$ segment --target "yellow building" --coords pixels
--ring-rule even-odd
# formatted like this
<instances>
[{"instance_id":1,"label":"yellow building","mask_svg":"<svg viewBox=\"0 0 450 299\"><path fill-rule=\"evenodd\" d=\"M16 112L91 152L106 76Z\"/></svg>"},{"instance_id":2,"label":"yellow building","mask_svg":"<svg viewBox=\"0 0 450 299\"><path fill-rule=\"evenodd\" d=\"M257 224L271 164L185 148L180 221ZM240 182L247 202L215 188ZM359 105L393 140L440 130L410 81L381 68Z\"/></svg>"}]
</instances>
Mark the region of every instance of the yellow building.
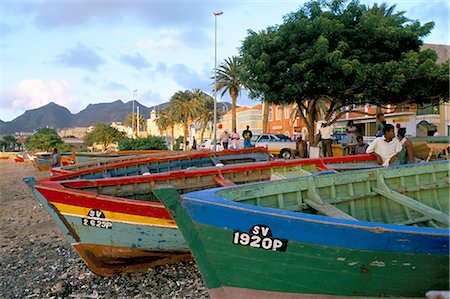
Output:
<instances>
[{"instance_id":1,"label":"yellow building","mask_svg":"<svg viewBox=\"0 0 450 299\"><path fill-rule=\"evenodd\" d=\"M250 108L248 107L240 107L236 109L236 120L237 132L241 135L248 125L253 134L262 134L262 124L263 116L262 105L258 104ZM226 128L230 133L233 128L231 128L232 118L232 114L231 110L225 114L221 117L220 122L222 125L222 129L217 130L219 136Z\"/></svg>"}]
</instances>

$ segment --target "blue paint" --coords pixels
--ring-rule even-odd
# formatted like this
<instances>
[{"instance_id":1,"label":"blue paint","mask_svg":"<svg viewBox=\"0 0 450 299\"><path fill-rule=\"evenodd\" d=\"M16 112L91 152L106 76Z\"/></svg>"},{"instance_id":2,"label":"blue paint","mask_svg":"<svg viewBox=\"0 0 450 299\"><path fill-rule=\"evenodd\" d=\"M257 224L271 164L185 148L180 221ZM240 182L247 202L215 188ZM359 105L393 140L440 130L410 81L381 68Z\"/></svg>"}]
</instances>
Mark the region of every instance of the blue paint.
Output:
<instances>
[{"instance_id":1,"label":"blue paint","mask_svg":"<svg viewBox=\"0 0 450 299\"><path fill-rule=\"evenodd\" d=\"M270 227L275 237L322 245L357 249L378 250L392 252L401 252L448 255L450 234L448 229L428 228L347 220L269 208L260 207L238 203L227 200L217 195L217 190L242 188L242 186L211 189L189 193L182 196L183 200L183 205L194 222L217 227L248 232L253 225L264 224ZM301 180L309 178L297 178L294 180ZM266 183L255 183L250 185L257 185Z\"/></svg>"}]
</instances>

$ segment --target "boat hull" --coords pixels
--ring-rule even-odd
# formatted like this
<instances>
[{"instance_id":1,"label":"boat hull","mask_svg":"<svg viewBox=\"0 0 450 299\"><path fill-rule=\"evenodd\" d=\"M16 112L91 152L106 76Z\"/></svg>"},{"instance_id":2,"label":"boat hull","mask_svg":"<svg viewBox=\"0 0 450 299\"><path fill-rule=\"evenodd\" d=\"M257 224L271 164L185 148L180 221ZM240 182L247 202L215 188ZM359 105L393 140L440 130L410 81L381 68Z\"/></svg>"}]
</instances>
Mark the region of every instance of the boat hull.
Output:
<instances>
[{"instance_id":1,"label":"boat hull","mask_svg":"<svg viewBox=\"0 0 450 299\"><path fill-rule=\"evenodd\" d=\"M449 290L449 228L436 228L420 227L353 220L297 212L303 204L301 199L307 201L315 196L312 190L330 184L339 196L345 191L339 185L350 185L351 181L344 178L354 177L355 185L347 190L355 191L361 179L368 178L367 182L360 183L373 190L380 190L385 183L383 177L397 189L409 193L398 181L409 182L410 177L419 182L419 174L435 169L435 173L425 176L421 185L422 191L411 185L413 193L430 194L437 203L437 195L448 194L448 162L440 164L421 165L416 168L398 168L306 178L201 191L185 194L181 198L175 190L169 187L160 186L155 191L175 220L189 245L212 297L217 298L234 298L239 292L260 298L286 297L303 298L314 296L321 298L362 297L400 297L423 298L429 290ZM395 200L391 197L395 192L388 191L391 209L402 200L411 205L397 211L410 216L414 208L445 224L448 220L436 209L400 195ZM352 217L365 217L369 212L359 210L355 205ZM366 197L372 196L372 205L376 204L377 194L368 191ZM332 194L321 191L323 200ZM293 196L286 196L287 202L283 198L283 192ZM359 199L355 194L354 203L365 198ZM296 206L297 210L282 210Z\"/></svg>"}]
</instances>

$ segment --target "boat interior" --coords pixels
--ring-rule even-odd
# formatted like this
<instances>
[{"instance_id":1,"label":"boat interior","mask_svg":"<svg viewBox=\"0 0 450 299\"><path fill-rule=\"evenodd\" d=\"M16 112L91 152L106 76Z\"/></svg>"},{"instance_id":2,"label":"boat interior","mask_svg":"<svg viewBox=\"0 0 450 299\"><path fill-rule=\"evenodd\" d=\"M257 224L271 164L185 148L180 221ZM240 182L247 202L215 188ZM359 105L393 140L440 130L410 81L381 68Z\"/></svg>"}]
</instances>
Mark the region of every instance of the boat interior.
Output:
<instances>
[{"instance_id":1,"label":"boat interior","mask_svg":"<svg viewBox=\"0 0 450 299\"><path fill-rule=\"evenodd\" d=\"M424 227L449 228L449 177L450 161L441 161L407 166L340 173L336 175L325 175L294 178L276 182L238 186L219 190L215 193L225 199L246 204L306 213L330 216L336 218L391 224L408 225Z\"/></svg>"}]
</instances>

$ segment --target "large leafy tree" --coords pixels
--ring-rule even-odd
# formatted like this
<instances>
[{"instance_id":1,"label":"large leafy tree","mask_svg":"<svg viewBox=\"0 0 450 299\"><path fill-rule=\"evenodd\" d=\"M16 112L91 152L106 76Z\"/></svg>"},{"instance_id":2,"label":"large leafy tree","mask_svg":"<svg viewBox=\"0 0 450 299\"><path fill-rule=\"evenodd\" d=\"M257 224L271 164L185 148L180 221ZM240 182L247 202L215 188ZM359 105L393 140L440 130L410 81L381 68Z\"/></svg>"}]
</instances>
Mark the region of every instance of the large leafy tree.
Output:
<instances>
[{"instance_id":1,"label":"large leafy tree","mask_svg":"<svg viewBox=\"0 0 450 299\"><path fill-rule=\"evenodd\" d=\"M30 150L35 150L50 151L54 148L60 148L64 143L61 138L54 129L46 128L40 128L32 135L26 139L25 143L25 147ZM66 149L66 147L63 148Z\"/></svg>"},{"instance_id":2,"label":"large leafy tree","mask_svg":"<svg viewBox=\"0 0 450 299\"><path fill-rule=\"evenodd\" d=\"M334 0L336 1L313 1L306 4L299 10L286 16L282 25L269 27L261 32L250 31L241 48L242 62L246 70L245 78L251 91L250 97L263 97L269 102L282 105L297 102L298 111L305 121L309 132L313 132L315 122L320 118L333 122L350 109L352 104L370 104L377 105L415 103L420 105L448 100L448 88L449 82L448 63L441 65L436 63L436 53L430 51L418 52L423 38L432 30L433 22L422 25L405 17L404 12L394 13L394 7L389 7L385 4L369 7L354 1ZM310 142L314 137L310 133Z\"/></svg>"},{"instance_id":3,"label":"large leafy tree","mask_svg":"<svg viewBox=\"0 0 450 299\"><path fill-rule=\"evenodd\" d=\"M172 116L175 121L183 126L184 136L183 144L186 144L187 139L189 132L189 124L193 122L197 118L198 114L198 102L192 91L186 90L184 91L177 91L172 97L170 101L171 111ZM185 151L186 150L187 146L184 146Z\"/></svg>"},{"instance_id":4,"label":"large leafy tree","mask_svg":"<svg viewBox=\"0 0 450 299\"><path fill-rule=\"evenodd\" d=\"M100 144L105 148L112 143L116 142L122 137L122 133L116 129L107 124L101 123L94 124L93 129L84 136L84 141L89 147L95 143Z\"/></svg>"},{"instance_id":5,"label":"large leafy tree","mask_svg":"<svg viewBox=\"0 0 450 299\"><path fill-rule=\"evenodd\" d=\"M7 135L3 137L4 144L5 148L10 149L14 149L15 146L19 144L18 140L13 136L11 135Z\"/></svg>"},{"instance_id":6,"label":"large leafy tree","mask_svg":"<svg viewBox=\"0 0 450 299\"><path fill-rule=\"evenodd\" d=\"M232 129L236 127L236 105L237 97L239 96L242 89L247 87L246 82L244 79L243 74L244 70L241 63L239 58L235 56L230 57L232 58L227 58L224 63L220 65L217 69L217 91L222 91L221 95L222 97L228 92L231 98L232 102Z\"/></svg>"}]
</instances>

